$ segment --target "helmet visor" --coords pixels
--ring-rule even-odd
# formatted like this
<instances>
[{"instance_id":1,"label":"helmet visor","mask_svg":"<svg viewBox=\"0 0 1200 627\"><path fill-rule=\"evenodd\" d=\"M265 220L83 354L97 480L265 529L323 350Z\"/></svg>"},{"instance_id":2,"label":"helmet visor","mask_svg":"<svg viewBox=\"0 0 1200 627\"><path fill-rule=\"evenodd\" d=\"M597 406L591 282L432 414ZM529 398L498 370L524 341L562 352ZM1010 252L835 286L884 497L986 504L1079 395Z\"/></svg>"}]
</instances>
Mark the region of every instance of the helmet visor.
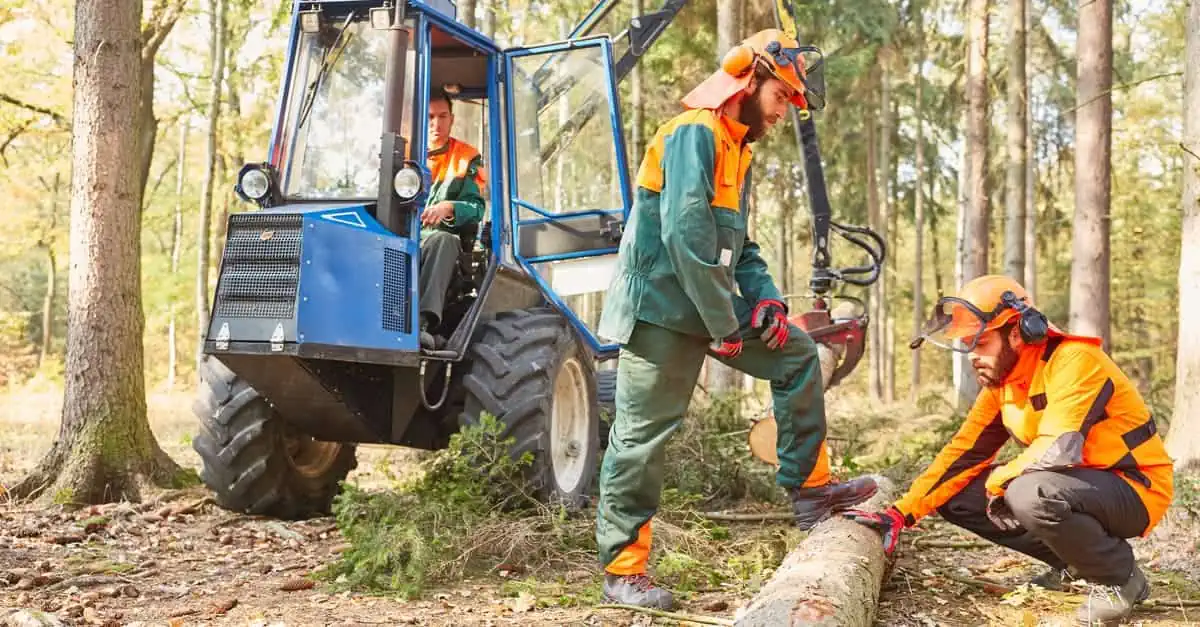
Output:
<instances>
[{"instance_id":1,"label":"helmet visor","mask_svg":"<svg viewBox=\"0 0 1200 627\"><path fill-rule=\"evenodd\" d=\"M989 317L969 302L955 297L943 297L936 302L920 336L940 347L957 352L967 352L975 348L981 335L985 332Z\"/></svg>"}]
</instances>

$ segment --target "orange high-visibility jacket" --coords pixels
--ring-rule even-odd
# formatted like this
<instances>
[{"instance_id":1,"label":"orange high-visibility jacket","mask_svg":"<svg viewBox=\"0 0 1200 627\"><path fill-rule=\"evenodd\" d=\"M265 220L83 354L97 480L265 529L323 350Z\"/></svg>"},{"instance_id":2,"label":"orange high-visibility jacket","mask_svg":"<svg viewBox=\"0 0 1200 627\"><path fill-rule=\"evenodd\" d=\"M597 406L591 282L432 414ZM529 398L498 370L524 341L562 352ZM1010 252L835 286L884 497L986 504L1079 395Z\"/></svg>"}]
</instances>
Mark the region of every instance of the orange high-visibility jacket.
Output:
<instances>
[{"instance_id":1,"label":"orange high-visibility jacket","mask_svg":"<svg viewBox=\"0 0 1200 627\"><path fill-rule=\"evenodd\" d=\"M1173 466L1148 408L1137 389L1102 349L1098 338L1063 335L1053 332L1045 344L1025 345L1011 374L1000 389L983 388L963 425L896 505L910 525L940 507L991 465L1010 436L1026 448L1016 458L995 468L985 484L988 494L1002 495L1009 482L1024 473L1080 467L1113 470L1134 488L1145 506L1150 520L1142 535L1148 534L1164 515L1173 495Z\"/></svg>"}]
</instances>

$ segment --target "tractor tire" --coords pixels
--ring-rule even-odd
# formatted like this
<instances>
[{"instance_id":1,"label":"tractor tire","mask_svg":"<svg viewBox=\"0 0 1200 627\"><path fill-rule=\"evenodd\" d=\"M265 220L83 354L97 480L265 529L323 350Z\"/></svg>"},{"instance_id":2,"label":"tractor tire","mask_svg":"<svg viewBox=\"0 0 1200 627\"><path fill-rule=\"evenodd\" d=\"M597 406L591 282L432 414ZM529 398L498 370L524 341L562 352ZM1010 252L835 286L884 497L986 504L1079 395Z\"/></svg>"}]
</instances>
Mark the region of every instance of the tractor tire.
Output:
<instances>
[{"instance_id":1,"label":"tractor tire","mask_svg":"<svg viewBox=\"0 0 1200 627\"><path fill-rule=\"evenodd\" d=\"M599 416L592 359L581 348L563 316L548 307L500 312L494 318L480 322L469 351L470 364L463 379L465 406L459 422L461 428L476 425L484 412L494 415L505 427L502 437L516 440L509 453L514 459L531 452L534 459L526 475L538 501L576 509L586 506L599 458Z\"/></svg>"},{"instance_id":2,"label":"tractor tire","mask_svg":"<svg viewBox=\"0 0 1200 627\"><path fill-rule=\"evenodd\" d=\"M217 504L230 511L290 520L330 514L333 497L339 492L340 483L356 465L356 447L352 444L314 440L293 428L247 383L240 379L217 359L208 356L202 364L200 393L192 408L202 427L192 442L203 463L199 478L214 492Z\"/></svg>"},{"instance_id":3,"label":"tractor tire","mask_svg":"<svg viewBox=\"0 0 1200 627\"><path fill-rule=\"evenodd\" d=\"M597 395L598 403L600 410L600 431L599 435L602 450L607 448L609 435L615 416L615 400L617 380L617 369L596 371Z\"/></svg>"}]
</instances>

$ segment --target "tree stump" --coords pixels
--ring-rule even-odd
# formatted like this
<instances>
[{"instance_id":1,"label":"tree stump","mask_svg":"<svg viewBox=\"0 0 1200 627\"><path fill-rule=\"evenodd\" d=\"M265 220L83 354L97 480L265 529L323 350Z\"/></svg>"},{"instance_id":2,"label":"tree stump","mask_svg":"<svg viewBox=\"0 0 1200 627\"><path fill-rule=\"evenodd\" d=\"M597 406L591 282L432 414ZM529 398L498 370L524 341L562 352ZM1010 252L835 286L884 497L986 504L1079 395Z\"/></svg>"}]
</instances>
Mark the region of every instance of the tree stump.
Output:
<instances>
[{"instance_id":1,"label":"tree stump","mask_svg":"<svg viewBox=\"0 0 1200 627\"><path fill-rule=\"evenodd\" d=\"M888 561L883 551L880 533L837 515L814 528L804 540L788 554L771 578L746 607L738 612L735 622L737 627L776 626L870 626L873 622ZM883 509L895 499L895 486L886 478L875 476L879 489L877 494L859 507L866 510Z\"/></svg>"}]
</instances>

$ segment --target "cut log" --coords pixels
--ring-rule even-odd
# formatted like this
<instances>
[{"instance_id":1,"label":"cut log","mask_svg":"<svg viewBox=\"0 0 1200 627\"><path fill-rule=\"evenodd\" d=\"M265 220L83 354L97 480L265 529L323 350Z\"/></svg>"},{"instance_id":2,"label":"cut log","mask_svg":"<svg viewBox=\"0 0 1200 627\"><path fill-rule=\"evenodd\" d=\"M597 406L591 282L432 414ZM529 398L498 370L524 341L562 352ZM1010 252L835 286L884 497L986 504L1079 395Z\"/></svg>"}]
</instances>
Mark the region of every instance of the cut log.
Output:
<instances>
[{"instance_id":1,"label":"cut log","mask_svg":"<svg viewBox=\"0 0 1200 627\"><path fill-rule=\"evenodd\" d=\"M883 551L881 538L878 532L840 516L834 516L815 527L802 542L788 554L769 580L745 608L738 611L735 621L736 627L771 626L810 626L869 627L873 622L888 561ZM877 494L858 507L869 510L883 509L893 501L896 493L894 485L887 478L874 476L879 488Z\"/></svg>"}]
</instances>

